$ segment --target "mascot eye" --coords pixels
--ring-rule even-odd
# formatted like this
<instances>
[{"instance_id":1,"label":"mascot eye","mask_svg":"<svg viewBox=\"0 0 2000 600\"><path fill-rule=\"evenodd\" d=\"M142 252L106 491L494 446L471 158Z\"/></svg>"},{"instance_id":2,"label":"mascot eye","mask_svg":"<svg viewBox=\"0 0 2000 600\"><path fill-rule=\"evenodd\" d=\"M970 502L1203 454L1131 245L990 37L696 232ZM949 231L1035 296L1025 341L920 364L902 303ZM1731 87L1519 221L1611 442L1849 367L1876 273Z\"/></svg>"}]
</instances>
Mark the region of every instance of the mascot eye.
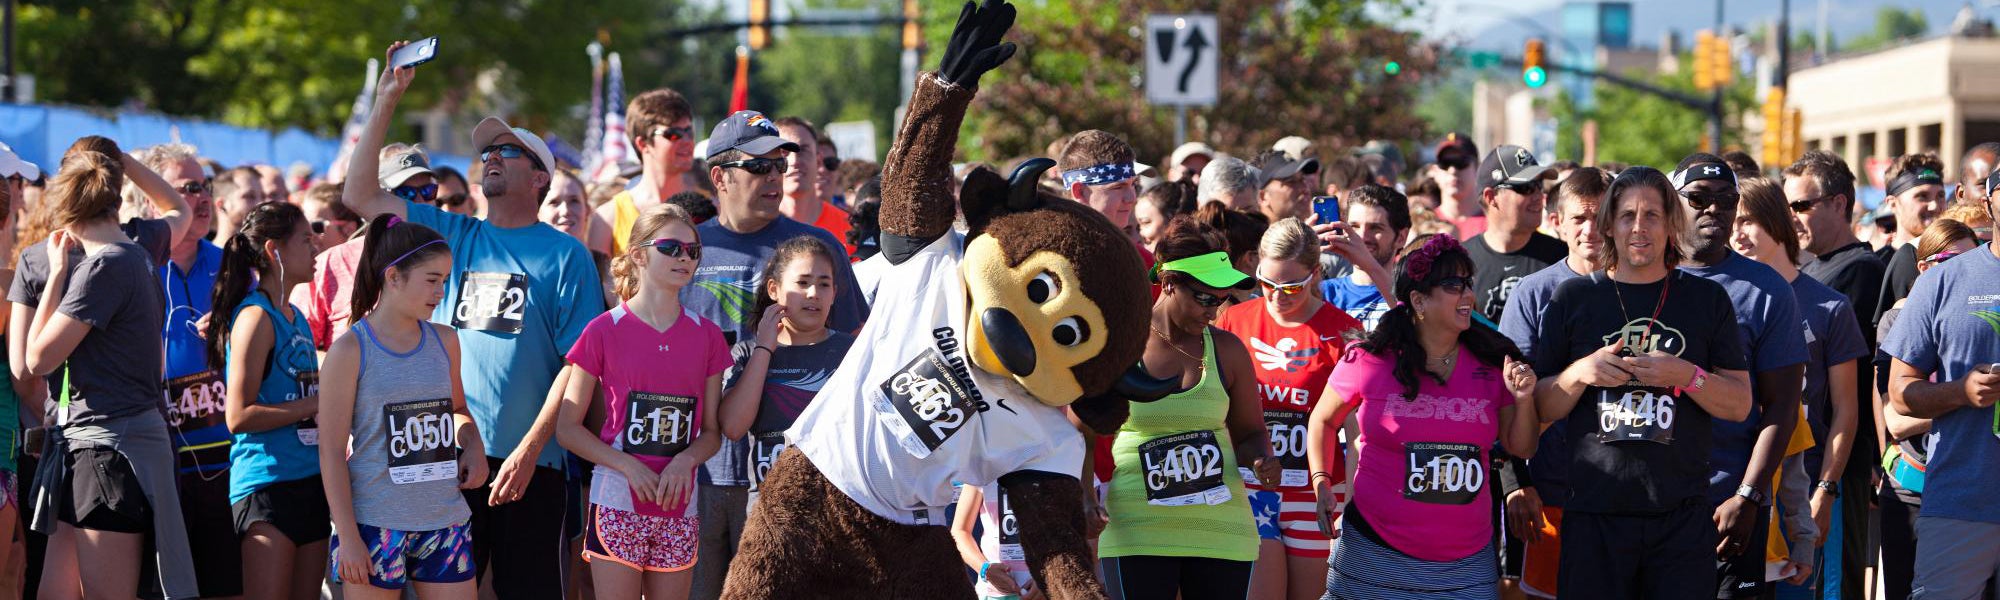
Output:
<instances>
[{"instance_id":1,"label":"mascot eye","mask_svg":"<svg viewBox=\"0 0 2000 600\"><path fill-rule=\"evenodd\" d=\"M1041 304L1046 302L1060 291L1060 284L1053 274L1045 271L1038 275L1028 283L1026 291L1029 300L1037 304Z\"/></svg>"},{"instance_id":2,"label":"mascot eye","mask_svg":"<svg viewBox=\"0 0 2000 600\"><path fill-rule=\"evenodd\" d=\"M1063 346L1068 347L1077 345L1088 339L1089 333L1088 325L1076 317L1068 317L1058 322L1051 334L1052 339L1057 343Z\"/></svg>"}]
</instances>

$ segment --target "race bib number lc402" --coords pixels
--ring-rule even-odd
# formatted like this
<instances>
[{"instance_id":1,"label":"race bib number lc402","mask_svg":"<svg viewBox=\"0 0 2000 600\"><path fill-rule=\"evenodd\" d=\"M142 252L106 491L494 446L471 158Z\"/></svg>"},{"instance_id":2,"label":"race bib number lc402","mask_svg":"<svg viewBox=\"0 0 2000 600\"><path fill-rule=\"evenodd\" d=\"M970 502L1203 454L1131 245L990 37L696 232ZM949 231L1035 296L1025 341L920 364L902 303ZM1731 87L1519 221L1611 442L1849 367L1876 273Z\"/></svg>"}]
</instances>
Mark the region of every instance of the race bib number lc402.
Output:
<instances>
[{"instance_id":1,"label":"race bib number lc402","mask_svg":"<svg viewBox=\"0 0 2000 600\"><path fill-rule=\"evenodd\" d=\"M1675 396L1644 388L1622 388L1617 390L1601 390L1597 404L1598 434L1605 443L1636 442L1649 442L1669 445L1673 440L1673 426L1676 414Z\"/></svg>"},{"instance_id":2,"label":"race bib number lc402","mask_svg":"<svg viewBox=\"0 0 2000 600\"><path fill-rule=\"evenodd\" d=\"M389 472L393 484L410 484L443 480L455 480L458 474L454 424L450 398L395 403L384 406Z\"/></svg>"},{"instance_id":3,"label":"race bib number lc402","mask_svg":"<svg viewBox=\"0 0 2000 600\"><path fill-rule=\"evenodd\" d=\"M868 391L873 409L882 414L881 423L897 437L905 450L918 458L927 457L968 424L977 411L973 399L976 393L969 379L956 370L944 355L933 349L926 351L880 384L877 389Z\"/></svg>"},{"instance_id":4,"label":"race bib number lc402","mask_svg":"<svg viewBox=\"0 0 2000 600\"><path fill-rule=\"evenodd\" d=\"M1479 446L1457 443L1410 442L1405 444L1408 469L1404 494L1406 499L1424 503L1458 505L1468 504L1476 499L1488 476Z\"/></svg>"},{"instance_id":5,"label":"race bib number lc402","mask_svg":"<svg viewBox=\"0 0 2000 600\"><path fill-rule=\"evenodd\" d=\"M622 449L626 452L635 455L659 457L671 457L686 449L692 442L697 399L689 397L666 395L634 391L627 394L626 422L621 435Z\"/></svg>"},{"instance_id":6,"label":"race bib number lc402","mask_svg":"<svg viewBox=\"0 0 2000 600\"><path fill-rule=\"evenodd\" d=\"M1170 435L1143 442L1139 447L1148 504L1163 506L1216 505L1230 500L1231 492L1224 479L1224 463L1221 445L1213 431L1204 430Z\"/></svg>"},{"instance_id":7,"label":"race bib number lc402","mask_svg":"<svg viewBox=\"0 0 2000 600\"><path fill-rule=\"evenodd\" d=\"M498 273L467 271L462 273L458 300L454 308L452 325L457 328L482 330L499 333L517 334L522 331L528 291L525 275L516 273Z\"/></svg>"}]
</instances>

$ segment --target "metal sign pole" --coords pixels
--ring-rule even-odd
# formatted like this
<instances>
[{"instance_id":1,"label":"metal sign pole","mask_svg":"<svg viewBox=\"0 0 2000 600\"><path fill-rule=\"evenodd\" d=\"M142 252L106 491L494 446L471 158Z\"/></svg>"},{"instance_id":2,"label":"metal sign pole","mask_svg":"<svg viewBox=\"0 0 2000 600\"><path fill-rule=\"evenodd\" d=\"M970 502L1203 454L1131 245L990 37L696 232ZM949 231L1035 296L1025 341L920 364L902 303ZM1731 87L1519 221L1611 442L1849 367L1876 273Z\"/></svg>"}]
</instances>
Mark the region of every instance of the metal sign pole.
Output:
<instances>
[{"instance_id":1,"label":"metal sign pole","mask_svg":"<svg viewBox=\"0 0 2000 600\"><path fill-rule=\"evenodd\" d=\"M1187 142L1187 107L1184 105L1176 105L1175 132L1175 147L1177 148Z\"/></svg>"}]
</instances>

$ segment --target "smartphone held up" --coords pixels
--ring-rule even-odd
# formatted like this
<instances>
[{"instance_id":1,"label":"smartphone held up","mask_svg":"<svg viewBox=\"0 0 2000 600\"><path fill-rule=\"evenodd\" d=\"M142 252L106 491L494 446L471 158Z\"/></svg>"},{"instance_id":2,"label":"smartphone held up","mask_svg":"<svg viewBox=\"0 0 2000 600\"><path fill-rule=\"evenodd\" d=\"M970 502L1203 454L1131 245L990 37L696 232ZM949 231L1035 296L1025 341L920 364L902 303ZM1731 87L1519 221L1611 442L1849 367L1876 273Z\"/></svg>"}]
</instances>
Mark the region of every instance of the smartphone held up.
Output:
<instances>
[{"instance_id":1,"label":"smartphone held up","mask_svg":"<svg viewBox=\"0 0 2000 600\"><path fill-rule=\"evenodd\" d=\"M414 67L433 60L436 56L438 44L438 38L434 36L405 45L393 52L390 58L390 68L397 69Z\"/></svg>"}]
</instances>

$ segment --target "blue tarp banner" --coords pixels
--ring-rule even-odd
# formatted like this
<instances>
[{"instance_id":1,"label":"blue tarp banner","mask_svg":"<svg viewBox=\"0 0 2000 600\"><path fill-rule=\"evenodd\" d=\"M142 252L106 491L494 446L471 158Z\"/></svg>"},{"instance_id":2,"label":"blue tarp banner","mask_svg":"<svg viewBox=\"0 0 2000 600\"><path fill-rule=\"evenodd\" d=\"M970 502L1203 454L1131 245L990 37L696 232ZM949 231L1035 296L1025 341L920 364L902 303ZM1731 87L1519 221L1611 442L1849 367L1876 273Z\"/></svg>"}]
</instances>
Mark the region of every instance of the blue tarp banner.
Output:
<instances>
[{"instance_id":1,"label":"blue tarp banner","mask_svg":"<svg viewBox=\"0 0 2000 600\"><path fill-rule=\"evenodd\" d=\"M322 170L332 161L338 147L337 139L318 136L293 128L279 133L146 113L101 113L74 108L34 105L0 104L0 141L8 144L23 158L40 166L46 171L54 169L62 152L80 136L101 135L115 139L123 148L134 149L172 141L176 128L182 142L194 145L202 155L229 166L264 164L286 167L300 161L316 170ZM454 164L461 167L470 161L456 160Z\"/></svg>"}]
</instances>

